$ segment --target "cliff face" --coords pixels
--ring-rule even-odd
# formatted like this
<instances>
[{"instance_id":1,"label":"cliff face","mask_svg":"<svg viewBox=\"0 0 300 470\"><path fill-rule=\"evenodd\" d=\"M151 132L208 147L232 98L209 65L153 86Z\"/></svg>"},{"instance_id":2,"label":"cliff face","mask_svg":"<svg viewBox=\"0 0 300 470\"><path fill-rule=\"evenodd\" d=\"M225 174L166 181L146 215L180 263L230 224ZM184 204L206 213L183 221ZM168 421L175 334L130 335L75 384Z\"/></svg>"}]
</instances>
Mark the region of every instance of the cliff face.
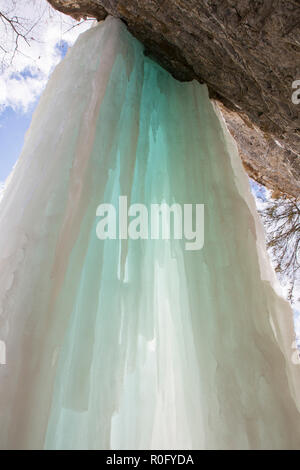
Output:
<instances>
[{"instance_id":1,"label":"cliff face","mask_svg":"<svg viewBox=\"0 0 300 470\"><path fill-rule=\"evenodd\" d=\"M87 16L102 20L109 14L122 19L127 24L129 31L145 45L145 53L156 60L179 80L190 80L195 79L208 85L211 97L219 101L228 126L237 141L242 159L249 175L270 188L290 196L298 196L300 191L300 106L292 103L292 82L300 78L300 0L202 0L91 0L47 0L57 9L78 19Z\"/></svg>"}]
</instances>

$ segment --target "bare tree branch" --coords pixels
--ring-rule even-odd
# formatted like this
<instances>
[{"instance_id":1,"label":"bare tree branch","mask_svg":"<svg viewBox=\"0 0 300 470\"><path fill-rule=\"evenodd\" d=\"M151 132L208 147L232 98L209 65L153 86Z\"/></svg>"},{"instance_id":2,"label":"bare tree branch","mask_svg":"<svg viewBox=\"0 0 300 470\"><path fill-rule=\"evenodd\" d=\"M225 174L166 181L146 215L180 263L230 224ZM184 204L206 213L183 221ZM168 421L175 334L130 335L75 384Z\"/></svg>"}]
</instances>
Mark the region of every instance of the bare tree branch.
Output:
<instances>
[{"instance_id":1,"label":"bare tree branch","mask_svg":"<svg viewBox=\"0 0 300 470\"><path fill-rule=\"evenodd\" d=\"M267 203L266 208L260 211L266 230L267 242L267 246L275 263L275 269L279 277L283 281L287 281L289 286L288 297L292 303L300 299L294 297L298 295L297 290L300 272L300 199L287 199L281 198Z\"/></svg>"},{"instance_id":2,"label":"bare tree branch","mask_svg":"<svg viewBox=\"0 0 300 470\"><path fill-rule=\"evenodd\" d=\"M38 20L33 23L29 19L17 16L12 8L7 11L0 11L0 19L3 26L7 35L11 34L12 40L12 45L9 49L0 43L0 48L3 53L1 60L1 70L8 66L12 63L14 59L16 54L19 50L20 41L24 41L29 47L31 41L36 40L29 35L36 25ZM12 1L11 5L12 7L16 4ZM4 40L2 36L0 40ZM7 56L9 58L7 61Z\"/></svg>"}]
</instances>

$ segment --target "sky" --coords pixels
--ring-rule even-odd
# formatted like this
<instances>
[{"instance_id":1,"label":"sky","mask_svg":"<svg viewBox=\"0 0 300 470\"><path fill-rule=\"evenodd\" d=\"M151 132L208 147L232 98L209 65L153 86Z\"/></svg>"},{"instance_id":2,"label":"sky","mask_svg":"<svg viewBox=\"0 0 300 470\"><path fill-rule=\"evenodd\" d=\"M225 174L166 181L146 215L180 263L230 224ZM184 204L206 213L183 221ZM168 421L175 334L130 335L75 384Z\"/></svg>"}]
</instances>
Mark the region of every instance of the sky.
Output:
<instances>
[{"instance_id":1,"label":"sky","mask_svg":"<svg viewBox=\"0 0 300 470\"><path fill-rule=\"evenodd\" d=\"M0 197L3 190L5 181L10 173L22 149L25 134L30 124L33 113L42 92L54 68L62 59L80 34L91 26L90 20L79 25L71 18L56 11L44 0L0 0L0 12L4 12L7 17L17 16L21 18L22 27L21 32L27 35L28 42L19 38L17 51L15 51L16 37L12 30L5 21L0 22ZM251 180L251 188L256 200L257 205L260 209L266 199L270 198L270 193L262 186ZM298 308L295 312L295 322L297 331L300 339L300 312Z\"/></svg>"},{"instance_id":2,"label":"sky","mask_svg":"<svg viewBox=\"0 0 300 470\"><path fill-rule=\"evenodd\" d=\"M14 111L10 106L3 110L0 116L0 143L1 147L0 174L0 181L4 182L14 165L22 149L24 139L24 135L30 124L33 109L35 108L33 104L25 114Z\"/></svg>"},{"instance_id":3,"label":"sky","mask_svg":"<svg viewBox=\"0 0 300 470\"><path fill-rule=\"evenodd\" d=\"M16 36L6 20L0 21L0 191L13 167L21 151L25 133L29 126L35 108L52 71L66 53L68 48L72 45L80 34L91 26L90 20L79 25L71 18L56 11L44 0L0 0L0 12L4 13L6 17L11 18L15 16L19 18L21 26L17 25L21 32L26 36L28 43L19 36L18 43L18 49L16 50Z\"/></svg>"}]
</instances>

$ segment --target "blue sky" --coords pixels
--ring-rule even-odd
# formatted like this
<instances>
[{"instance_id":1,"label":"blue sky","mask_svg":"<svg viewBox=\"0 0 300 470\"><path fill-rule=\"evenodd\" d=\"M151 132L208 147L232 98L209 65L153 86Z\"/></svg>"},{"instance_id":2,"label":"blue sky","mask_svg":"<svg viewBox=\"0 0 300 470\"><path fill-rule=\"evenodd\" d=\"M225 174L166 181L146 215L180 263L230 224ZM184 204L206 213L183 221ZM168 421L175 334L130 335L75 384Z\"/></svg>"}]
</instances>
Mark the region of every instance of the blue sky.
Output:
<instances>
[{"instance_id":1,"label":"blue sky","mask_svg":"<svg viewBox=\"0 0 300 470\"><path fill-rule=\"evenodd\" d=\"M22 148L24 140L24 135L30 124L35 105L31 105L30 109L25 113L15 111L10 107L6 108L0 115L0 140L1 146L0 169L0 181L4 182L18 158Z\"/></svg>"}]
</instances>

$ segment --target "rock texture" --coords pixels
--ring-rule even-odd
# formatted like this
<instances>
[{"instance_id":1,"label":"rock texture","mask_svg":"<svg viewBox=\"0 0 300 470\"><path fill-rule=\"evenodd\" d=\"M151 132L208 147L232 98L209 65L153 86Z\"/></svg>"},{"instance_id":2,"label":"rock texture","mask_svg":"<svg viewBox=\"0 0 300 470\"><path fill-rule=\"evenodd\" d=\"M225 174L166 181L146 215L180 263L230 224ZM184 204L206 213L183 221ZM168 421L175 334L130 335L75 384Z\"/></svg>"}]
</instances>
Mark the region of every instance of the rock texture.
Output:
<instances>
[{"instance_id":1,"label":"rock texture","mask_svg":"<svg viewBox=\"0 0 300 470\"><path fill-rule=\"evenodd\" d=\"M249 175L271 188L288 196L298 196L300 192L300 105L292 104L292 82L300 78L300 0L89 0L47 0L57 9L78 19L88 16L102 20L109 14L122 19L127 24L128 28L145 46L145 53L156 60L179 80L190 80L195 79L208 85L211 97L220 101L229 128L237 141L242 158Z\"/></svg>"}]
</instances>

